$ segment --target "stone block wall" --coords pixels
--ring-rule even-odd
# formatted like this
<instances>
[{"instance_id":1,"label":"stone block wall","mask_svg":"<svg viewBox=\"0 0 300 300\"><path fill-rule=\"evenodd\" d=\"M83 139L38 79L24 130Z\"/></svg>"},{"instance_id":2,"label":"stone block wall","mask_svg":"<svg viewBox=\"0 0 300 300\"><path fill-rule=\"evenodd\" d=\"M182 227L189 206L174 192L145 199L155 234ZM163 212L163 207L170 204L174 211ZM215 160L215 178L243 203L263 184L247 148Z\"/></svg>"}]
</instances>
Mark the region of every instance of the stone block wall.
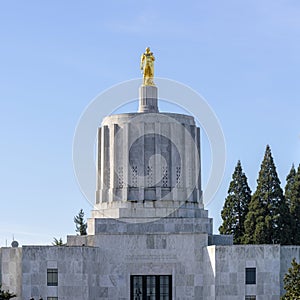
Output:
<instances>
[{"instance_id":1,"label":"stone block wall","mask_svg":"<svg viewBox=\"0 0 300 300\"><path fill-rule=\"evenodd\" d=\"M22 272L22 248L4 247L0 249L0 263L1 261L0 268L0 274L1 276L0 281L2 285L2 289L15 293L18 297L13 299L21 300L21 294Z\"/></svg>"},{"instance_id":2,"label":"stone block wall","mask_svg":"<svg viewBox=\"0 0 300 300\"><path fill-rule=\"evenodd\" d=\"M203 259L208 269L211 268L213 270L204 275L205 282L203 295L204 299L233 300L237 300L244 299L246 295L255 295L257 300L272 300L279 299L284 292L283 285L283 277L287 270L291 264L291 260L294 256L299 262L300 254L300 246L263 245L234 245L230 246L207 246ZM256 268L256 284L246 284L245 277L246 268ZM212 272L214 275L212 278Z\"/></svg>"},{"instance_id":3,"label":"stone block wall","mask_svg":"<svg viewBox=\"0 0 300 300\"><path fill-rule=\"evenodd\" d=\"M77 247L55 246L23 246L22 268L20 270L22 273L22 299L26 300L32 297L39 299L40 295L44 300L48 297L54 297L58 296L60 300L63 299L82 300L99 299L97 296L106 292L101 290L97 279L99 267L98 250L91 247ZM58 269L58 286L47 286L47 268Z\"/></svg>"},{"instance_id":4,"label":"stone block wall","mask_svg":"<svg viewBox=\"0 0 300 300\"><path fill-rule=\"evenodd\" d=\"M127 300L130 296L130 275L172 275L173 285L173 299L179 300L188 299L201 299L203 290L203 273L207 271L204 267L202 257L204 248L207 244L207 234L185 233L170 234L164 233L159 234L153 233L142 234L130 233L117 235L112 234L100 235L95 236L95 246L100 248L100 256L98 257L102 258L102 266L106 266L102 269L100 276L101 286L108 288L108 296L107 300L119 299L120 295L124 292ZM104 278L113 278L113 284Z\"/></svg>"},{"instance_id":5,"label":"stone block wall","mask_svg":"<svg viewBox=\"0 0 300 300\"><path fill-rule=\"evenodd\" d=\"M245 299L245 295L256 295L256 300L272 300L279 299L283 292L282 280L291 263L293 256L299 261L300 255L300 246L258 245L240 245L224 246L216 245L208 246L208 235L204 233L178 231L170 233L166 232L128 232L124 233L109 232L109 226L114 224L107 223L106 229L100 234L93 236L76 236L68 238L68 246L24 246L20 248L2 248L0 252L1 264L1 280L4 288L18 294L17 300L27 300L33 297L38 300L41 295L45 299L50 296L57 296L61 300L124 300L130 298L130 275L172 275L172 300L238 300ZM58 286L47 286L47 272L48 268L58 269ZM256 268L256 284L245 284L245 268ZM89 243L95 247L87 246Z\"/></svg>"}]
</instances>

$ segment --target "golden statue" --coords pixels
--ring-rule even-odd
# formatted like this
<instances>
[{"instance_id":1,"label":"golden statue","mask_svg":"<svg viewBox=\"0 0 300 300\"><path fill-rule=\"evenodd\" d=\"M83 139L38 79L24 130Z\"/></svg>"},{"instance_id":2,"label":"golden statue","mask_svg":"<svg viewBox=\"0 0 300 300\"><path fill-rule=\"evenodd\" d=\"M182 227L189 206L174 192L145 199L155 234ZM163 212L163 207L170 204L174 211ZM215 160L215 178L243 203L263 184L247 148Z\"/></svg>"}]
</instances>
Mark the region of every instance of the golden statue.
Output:
<instances>
[{"instance_id":1,"label":"golden statue","mask_svg":"<svg viewBox=\"0 0 300 300\"><path fill-rule=\"evenodd\" d=\"M140 67L142 71L143 75L143 84L146 85L154 86L155 85L153 80L154 76L154 63L155 59L152 52L150 52L150 48L148 47L147 46L145 53L142 54L141 59Z\"/></svg>"}]
</instances>

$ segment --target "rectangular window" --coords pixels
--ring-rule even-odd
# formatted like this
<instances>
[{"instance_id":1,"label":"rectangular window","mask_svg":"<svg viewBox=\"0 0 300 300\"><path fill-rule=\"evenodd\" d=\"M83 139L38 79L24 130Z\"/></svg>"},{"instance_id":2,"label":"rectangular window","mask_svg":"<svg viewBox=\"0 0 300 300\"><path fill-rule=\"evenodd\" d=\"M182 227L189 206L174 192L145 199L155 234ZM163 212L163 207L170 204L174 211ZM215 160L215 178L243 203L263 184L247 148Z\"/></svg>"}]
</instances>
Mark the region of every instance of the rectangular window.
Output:
<instances>
[{"instance_id":1,"label":"rectangular window","mask_svg":"<svg viewBox=\"0 0 300 300\"><path fill-rule=\"evenodd\" d=\"M47 300L58 300L58 297L47 297Z\"/></svg>"},{"instance_id":2,"label":"rectangular window","mask_svg":"<svg viewBox=\"0 0 300 300\"><path fill-rule=\"evenodd\" d=\"M245 298L245 300L256 300L256 296L254 295L246 295Z\"/></svg>"},{"instance_id":3,"label":"rectangular window","mask_svg":"<svg viewBox=\"0 0 300 300\"><path fill-rule=\"evenodd\" d=\"M146 276L146 285L147 289L146 294L146 299L152 300L156 300L156 276Z\"/></svg>"},{"instance_id":4,"label":"rectangular window","mask_svg":"<svg viewBox=\"0 0 300 300\"><path fill-rule=\"evenodd\" d=\"M246 268L245 279L245 283L248 284L256 284L256 268Z\"/></svg>"},{"instance_id":5,"label":"rectangular window","mask_svg":"<svg viewBox=\"0 0 300 300\"><path fill-rule=\"evenodd\" d=\"M132 275L130 280L131 290L131 300L172 300L172 275Z\"/></svg>"},{"instance_id":6,"label":"rectangular window","mask_svg":"<svg viewBox=\"0 0 300 300\"><path fill-rule=\"evenodd\" d=\"M131 276L131 299L137 300L141 300L144 298L143 295L143 276Z\"/></svg>"},{"instance_id":7,"label":"rectangular window","mask_svg":"<svg viewBox=\"0 0 300 300\"><path fill-rule=\"evenodd\" d=\"M47 286L58 286L58 269L47 269Z\"/></svg>"}]
</instances>

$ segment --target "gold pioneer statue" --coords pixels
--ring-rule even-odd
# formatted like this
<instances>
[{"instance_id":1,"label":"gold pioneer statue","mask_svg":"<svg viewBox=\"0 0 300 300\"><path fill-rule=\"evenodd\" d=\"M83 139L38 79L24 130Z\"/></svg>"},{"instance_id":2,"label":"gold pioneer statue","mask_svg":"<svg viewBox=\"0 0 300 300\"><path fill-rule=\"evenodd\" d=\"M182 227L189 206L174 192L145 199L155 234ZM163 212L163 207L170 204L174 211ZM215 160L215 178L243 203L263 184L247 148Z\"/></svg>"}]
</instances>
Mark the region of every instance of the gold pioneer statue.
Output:
<instances>
[{"instance_id":1,"label":"gold pioneer statue","mask_svg":"<svg viewBox=\"0 0 300 300\"><path fill-rule=\"evenodd\" d=\"M153 80L154 76L154 63L155 59L152 52L150 52L150 48L148 47L147 47L145 53L142 54L141 58L141 62L140 67L142 71L143 75L143 84L146 85L154 86L155 85Z\"/></svg>"}]
</instances>

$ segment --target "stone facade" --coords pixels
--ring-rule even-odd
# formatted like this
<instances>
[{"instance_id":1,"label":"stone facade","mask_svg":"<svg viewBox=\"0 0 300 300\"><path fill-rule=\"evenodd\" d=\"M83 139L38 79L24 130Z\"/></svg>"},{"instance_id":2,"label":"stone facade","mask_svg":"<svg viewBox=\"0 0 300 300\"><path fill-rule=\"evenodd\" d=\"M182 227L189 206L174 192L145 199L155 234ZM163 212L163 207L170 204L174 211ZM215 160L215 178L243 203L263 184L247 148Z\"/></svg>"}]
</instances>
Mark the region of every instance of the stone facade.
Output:
<instances>
[{"instance_id":1,"label":"stone facade","mask_svg":"<svg viewBox=\"0 0 300 300\"><path fill-rule=\"evenodd\" d=\"M1 277L4 290L8 288L18 294L17 300L29 300L32 296L35 299L53 297L60 299L101 300L110 300L130 299L130 275L172 275L172 299L180 300L189 299L199 299L237 300L244 299L248 295L256 295L257 300L278 300L283 293L282 280L289 267L292 257L300 258L300 247L292 246L266 245L231 245L221 246L215 245L207 246L209 235L195 232L189 233L183 230L176 233L122 233L118 234L106 233L84 237L68 236L68 246L24 246L20 248L1 248ZM58 286L47 286L47 268L54 268L58 270ZM256 284L245 284L246 268L256 268Z\"/></svg>"},{"instance_id":2,"label":"stone facade","mask_svg":"<svg viewBox=\"0 0 300 300\"><path fill-rule=\"evenodd\" d=\"M213 227L212 220L203 206L201 185L200 132L191 116L158 112L157 99L157 88L153 86L141 86L140 91L140 102L139 113L126 114L109 116L104 119L98 133L97 184L95 207L88 222L88 236L68 236L66 246L24 246L20 248L0 248L0 277L3 288L15 292L18 296L16 300L42 299L55 300L123 300L127 299L142 300L149 299L204 300L239 300L243 299L276 300L284 292L282 282L293 257L300 260L300 247L272 245L232 245L232 236L213 235ZM157 296L141 296L144 291L153 291Z\"/></svg>"},{"instance_id":3,"label":"stone facade","mask_svg":"<svg viewBox=\"0 0 300 300\"><path fill-rule=\"evenodd\" d=\"M132 113L108 116L103 121L98 134L98 152L96 205L98 209L116 208L117 202L122 206L129 201L155 200L186 201L202 203L200 158L200 130L195 124L193 117L179 114L163 113ZM169 202L165 205L169 209Z\"/></svg>"}]
</instances>

